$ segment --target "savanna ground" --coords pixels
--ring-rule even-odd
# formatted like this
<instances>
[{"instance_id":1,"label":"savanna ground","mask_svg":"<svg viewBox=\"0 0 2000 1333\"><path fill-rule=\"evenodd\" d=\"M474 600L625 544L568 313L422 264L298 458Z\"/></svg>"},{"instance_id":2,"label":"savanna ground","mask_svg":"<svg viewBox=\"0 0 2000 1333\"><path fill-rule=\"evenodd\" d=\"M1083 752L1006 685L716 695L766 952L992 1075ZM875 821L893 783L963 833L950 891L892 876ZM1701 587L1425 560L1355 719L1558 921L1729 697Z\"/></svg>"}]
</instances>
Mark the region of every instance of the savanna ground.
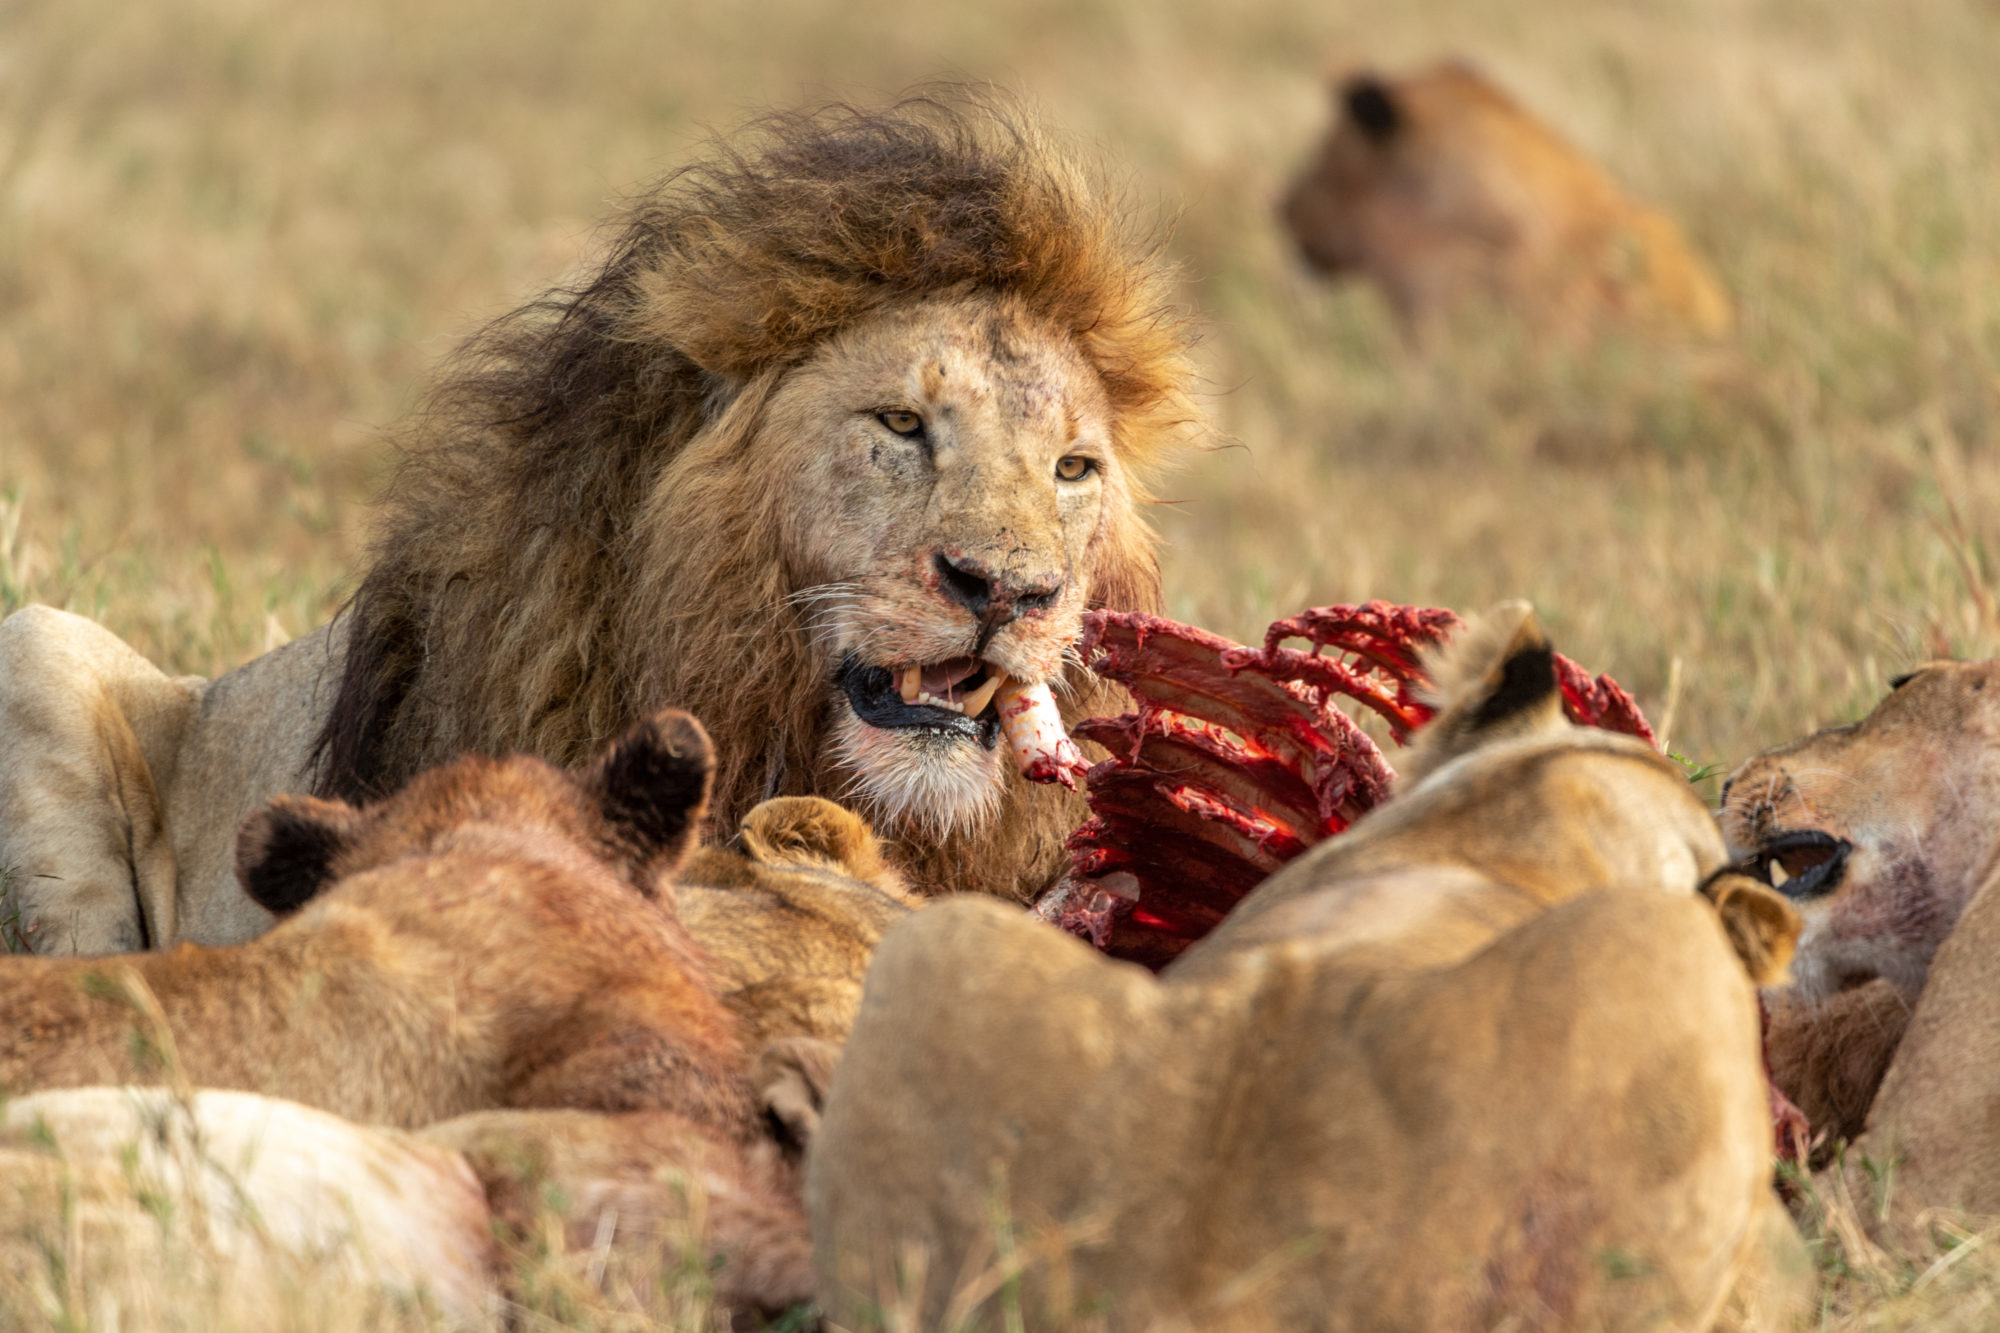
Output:
<instances>
[{"instance_id":1,"label":"savanna ground","mask_svg":"<svg viewBox=\"0 0 2000 1333\"><path fill-rule=\"evenodd\" d=\"M395 423L458 338L584 260L608 205L754 110L830 96L875 99L934 76L989 79L1016 90L1109 161L1137 204L1174 219L1173 247L1209 333L1201 355L1222 447L1169 480L1160 512L1173 614L1243 639L1303 605L1372 597L1473 609L1507 595L1534 599L1567 653L1619 676L1695 764L1726 764L1779 739L1865 711L1893 672L1931 656L2000 653L2000 5L1962 0L1667 0L1653 4L1104 0L995 4L531 4L516 0L13 0L0 6L0 613L40 600L96 616L171 670L216 673L321 621L347 593ZM1464 52L1685 226L1737 296L1742 326L1726 346L1686 352L1618 342L1582 351L1543 347L1500 319L1472 319L1426 357L1411 353L1372 293L1330 290L1303 274L1274 228L1270 206L1324 122L1328 69L1412 61ZM1827 1231L1828 1327L1984 1326L1997 1316L1982 1253L1899 1296L1924 1270L1866 1256Z\"/></svg>"}]
</instances>

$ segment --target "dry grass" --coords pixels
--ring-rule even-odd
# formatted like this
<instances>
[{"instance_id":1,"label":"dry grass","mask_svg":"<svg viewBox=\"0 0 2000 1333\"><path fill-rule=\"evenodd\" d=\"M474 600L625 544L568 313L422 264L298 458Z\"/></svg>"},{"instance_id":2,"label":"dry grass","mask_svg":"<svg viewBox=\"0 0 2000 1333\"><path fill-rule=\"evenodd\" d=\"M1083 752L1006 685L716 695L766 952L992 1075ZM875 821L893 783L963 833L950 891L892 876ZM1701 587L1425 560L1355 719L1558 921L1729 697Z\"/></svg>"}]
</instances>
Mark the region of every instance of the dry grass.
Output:
<instances>
[{"instance_id":1,"label":"dry grass","mask_svg":"<svg viewBox=\"0 0 2000 1333\"><path fill-rule=\"evenodd\" d=\"M681 160L702 133L760 107L828 94L872 97L938 74L990 78L1024 91L1128 173L1135 198L1174 209L1189 295L1211 321L1205 360L1218 424L1235 442L1180 475L1162 512L1174 613L1243 638L1304 604L1375 596L1472 608L1511 595L1534 599L1566 652L1621 677L1696 760L1725 761L1868 705L1889 673L1926 656L2000 653L2000 97L2000 7L1988 0L1675 0L1643 6L1429 0L1397 5L1112 0L952 7L884 0L861 12L792 0L750 7L607 0L586 8L512 0L17 0L0 14L0 614L36 599L94 614L172 669L213 673L321 620L343 596L386 456L380 430L415 403L429 367L465 332L578 263L610 198ZM1330 291L1302 276L1271 225L1270 205L1324 116L1323 69L1364 60L1403 65L1446 50L1469 53L1685 225L1739 297L1743 327L1729 346L1700 354L1616 344L1573 355L1534 347L1503 320L1475 321L1430 358L1411 355L1370 293ZM1829 1327L1905 1327L1892 1281L1867 1315L1840 1306ZM1957 1292L1977 1255L1915 1293Z\"/></svg>"}]
</instances>

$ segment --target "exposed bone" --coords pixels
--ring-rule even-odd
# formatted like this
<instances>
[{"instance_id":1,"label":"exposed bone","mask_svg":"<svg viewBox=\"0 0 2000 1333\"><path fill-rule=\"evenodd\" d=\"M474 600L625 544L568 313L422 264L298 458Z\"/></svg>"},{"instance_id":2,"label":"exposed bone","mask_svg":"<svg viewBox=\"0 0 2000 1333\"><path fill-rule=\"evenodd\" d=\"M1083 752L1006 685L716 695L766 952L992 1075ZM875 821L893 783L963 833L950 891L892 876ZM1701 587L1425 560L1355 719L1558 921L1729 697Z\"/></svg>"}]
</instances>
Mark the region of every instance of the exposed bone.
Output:
<instances>
[{"instance_id":1,"label":"exposed bone","mask_svg":"<svg viewBox=\"0 0 2000 1333\"><path fill-rule=\"evenodd\" d=\"M1044 783L1059 783L1074 790L1087 766L1074 742L1066 732L1048 683L1028 684L1009 678L998 691L999 723L1015 763L1027 780Z\"/></svg>"}]
</instances>

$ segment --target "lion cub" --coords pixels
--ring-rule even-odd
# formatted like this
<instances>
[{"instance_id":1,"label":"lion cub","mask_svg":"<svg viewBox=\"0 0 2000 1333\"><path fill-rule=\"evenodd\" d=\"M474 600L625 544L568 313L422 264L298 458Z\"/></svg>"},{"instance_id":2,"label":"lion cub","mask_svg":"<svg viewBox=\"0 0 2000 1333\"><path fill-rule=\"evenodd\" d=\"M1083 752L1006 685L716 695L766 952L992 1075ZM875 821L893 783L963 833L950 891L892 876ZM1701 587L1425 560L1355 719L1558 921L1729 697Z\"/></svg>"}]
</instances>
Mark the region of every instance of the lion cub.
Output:
<instances>
[{"instance_id":1,"label":"lion cub","mask_svg":"<svg viewBox=\"0 0 2000 1333\"><path fill-rule=\"evenodd\" d=\"M306 797L278 797L244 821L237 847L238 874L250 897L286 918L269 933L240 945L105 958L0 957L0 1090L11 1092L87 1084L159 1082L170 1064L191 1084L280 1095L360 1120L410 1127L489 1107L670 1110L694 1122L737 1130L757 1119L736 1023L716 995L707 963L672 912L669 880L690 849L706 806L714 756L696 720L671 710L637 726L590 766L568 773L529 757L468 757L419 775L398 793L363 808Z\"/></svg>"}]
</instances>

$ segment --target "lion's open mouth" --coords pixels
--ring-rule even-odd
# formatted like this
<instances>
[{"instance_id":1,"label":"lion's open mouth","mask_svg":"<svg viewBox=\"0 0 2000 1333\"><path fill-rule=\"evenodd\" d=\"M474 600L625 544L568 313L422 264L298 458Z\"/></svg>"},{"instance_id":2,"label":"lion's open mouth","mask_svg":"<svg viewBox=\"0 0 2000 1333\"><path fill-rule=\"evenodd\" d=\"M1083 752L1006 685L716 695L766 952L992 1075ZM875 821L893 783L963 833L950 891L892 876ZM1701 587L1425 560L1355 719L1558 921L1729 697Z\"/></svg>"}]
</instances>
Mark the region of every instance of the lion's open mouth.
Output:
<instances>
[{"instance_id":1,"label":"lion's open mouth","mask_svg":"<svg viewBox=\"0 0 2000 1333\"><path fill-rule=\"evenodd\" d=\"M834 678L858 718L867 725L886 730L918 730L961 737L992 749L1000 739L1000 717L994 701L1007 675L978 658L964 657L938 663L888 667L864 664L851 655L844 660Z\"/></svg>"},{"instance_id":2,"label":"lion's open mouth","mask_svg":"<svg viewBox=\"0 0 2000 1333\"><path fill-rule=\"evenodd\" d=\"M1841 883L1853 843L1818 830L1804 830L1779 834L1760 846L1744 863L1748 873L1792 899L1801 901L1819 898L1833 892Z\"/></svg>"}]
</instances>

